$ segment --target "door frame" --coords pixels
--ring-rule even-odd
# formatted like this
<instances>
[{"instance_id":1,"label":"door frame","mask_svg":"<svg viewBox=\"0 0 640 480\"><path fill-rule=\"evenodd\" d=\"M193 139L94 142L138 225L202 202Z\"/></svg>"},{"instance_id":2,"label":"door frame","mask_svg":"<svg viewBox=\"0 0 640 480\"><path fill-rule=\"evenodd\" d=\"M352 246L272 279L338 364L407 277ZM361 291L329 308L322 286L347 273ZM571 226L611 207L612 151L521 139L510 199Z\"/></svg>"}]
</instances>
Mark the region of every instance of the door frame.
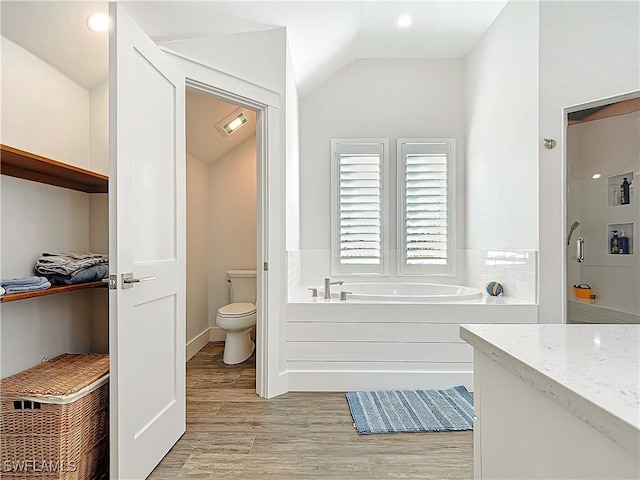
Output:
<instances>
[{"instance_id":1,"label":"door frame","mask_svg":"<svg viewBox=\"0 0 640 480\"><path fill-rule=\"evenodd\" d=\"M256 392L260 397L271 398L287 392L286 375L279 374L280 340L281 297L278 293L283 269L284 261L280 246L284 244L284 216L278 212L277 192L279 168L280 109L281 95L274 91L224 72L165 47L160 48L179 62L185 77L186 86L230 103L256 111L257 187L257 280L256 373ZM272 274L268 275L267 265L271 268Z\"/></svg>"},{"instance_id":2,"label":"door frame","mask_svg":"<svg viewBox=\"0 0 640 480\"><path fill-rule=\"evenodd\" d=\"M565 107L562 110L562 135L561 139L562 145L562 178L561 182L562 188L561 192L563 205L562 212L562 243L563 247L562 252L562 297L563 303L561 324L568 324L568 297L570 292L567 285L568 275L568 259L567 250L570 246L566 245L565 241L568 234L568 228L567 195L569 188L569 174L568 170L569 166L567 148L568 126L568 115L583 110L595 107L598 107L636 98L640 98L640 90L602 98Z\"/></svg>"}]
</instances>

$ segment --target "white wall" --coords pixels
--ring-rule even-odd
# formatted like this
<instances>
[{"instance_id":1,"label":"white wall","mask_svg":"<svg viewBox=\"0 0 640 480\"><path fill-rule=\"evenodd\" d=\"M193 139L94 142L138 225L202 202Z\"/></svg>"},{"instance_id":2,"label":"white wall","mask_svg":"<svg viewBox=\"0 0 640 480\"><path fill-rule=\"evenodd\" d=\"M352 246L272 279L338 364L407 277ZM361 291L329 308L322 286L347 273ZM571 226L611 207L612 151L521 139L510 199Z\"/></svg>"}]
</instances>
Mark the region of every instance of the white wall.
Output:
<instances>
[{"instance_id":1,"label":"white wall","mask_svg":"<svg viewBox=\"0 0 640 480\"><path fill-rule=\"evenodd\" d=\"M84 168L89 168L89 93L63 75L57 70L6 38L0 37L2 72L2 125L1 140L4 144Z\"/></svg>"},{"instance_id":2,"label":"white wall","mask_svg":"<svg viewBox=\"0 0 640 480\"><path fill-rule=\"evenodd\" d=\"M43 357L52 358L63 353L91 353L91 323L90 319L91 305L85 292L71 292L63 294L2 304L1 362L0 377L3 378L31 367L41 362Z\"/></svg>"},{"instance_id":3,"label":"white wall","mask_svg":"<svg viewBox=\"0 0 640 480\"><path fill-rule=\"evenodd\" d=\"M400 137L456 137L457 171L457 249L464 249L465 227L464 198L465 170L463 160L465 156L464 131L464 64L462 59L432 60L360 60L354 61L300 101L300 189L301 193L300 212L300 242L302 253L302 283L316 283L330 272L330 142L332 138L390 138L390 181L389 228L391 232L396 232L396 146L396 139ZM390 252L391 274L395 276L395 251ZM396 243L395 235L390 235L390 248L395 249Z\"/></svg>"},{"instance_id":4,"label":"white wall","mask_svg":"<svg viewBox=\"0 0 640 480\"><path fill-rule=\"evenodd\" d=\"M90 138L90 146L89 169L105 175L109 173L108 151L109 135L108 123L109 119L109 100L108 96L109 92L109 84L108 79L97 87L90 91L90 124L89 128Z\"/></svg>"},{"instance_id":5,"label":"white wall","mask_svg":"<svg viewBox=\"0 0 640 480\"><path fill-rule=\"evenodd\" d=\"M259 85L279 93L284 93L285 83L285 47L286 31L283 27L269 30L181 40L160 42L161 46L179 52L205 64L229 74Z\"/></svg>"},{"instance_id":6,"label":"white wall","mask_svg":"<svg viewBox=\"0 0 640 480\"><path fill-rule=\"evenodd\" d=\"M565 280L564 273L566 233L571 219L565 219L564 208L565 178L563 156L565 147L563 127L564 108L640 90L640 70L638 61L640 54L640 4L636 2L540 2L539 44L539 180L540 184L539 207L540 222L539 241L540 260L539 265L540 323L560 323L564 321ZM554 150L546 150L542 145L541 137L557 139L558 145Z\"/></svg>"},{"instance_id":7,"label":"white wall","mask_svg":"<svg viewBox=\"0 0 640 480\"><path fill-rule=\"evenodd\" d=\"M186 221L187 249L187 262L186 266L187 282L187 303L186 324L187 345L194 341L194 350L197 351L209 341L209 266L211 247L209 239L210 204L209 191L209 175L208 166L193 156L187 153L186 177L187 187L187 217ZM188 348L188 358L190 353Z\"/></svg>"},{"instance_id":8,"label":"white wall","mask_svg":"<svg viewBox=\"0 0 640 480\"><path fill-rule=\"evenodd\" d=\"M291 54L287 43L286 60L285 96L286 106L285 118L286 144L286 247L288 251L298 250L300 243L300 222L299 155L299 106L296 80L291 59Z\"/></svg>"},{"instance_id":9,"label":"white wall","mask_svg":"<svg viewBox=\"0 0 640 480\"><path fill-rule=\"evenodd\" d=\"M467 226L467 248L471 250L495 249L526 250L538 250L538 172L537 163L538 115L538 2L509 2L479 42L466 58L466 136L467 150L466 161L468 182L466 186Z\"/></svg>"},{"instance_id":10,"label":"white wall","mask_svg":"<svg viewBox=\"0 0 640 480\"><path fill-rule=\"evenodd\" d=\"M90 94L62 75L58 71L7 39L1 37L2 57L2 143L84 168L90 168ZM84 193L9 177L1 176L2 209L1 278L33 275L34 262L43 252L84 251L106 247L106 226L98 223L107 217L106 195L95 199ZM4 377L35 365L45 356L50 358L65 352L106 351L106 290L95 292L77 292L2 304L0 376ZM96 211L100 216L91 216Z\"/></svg>"},{"instance_id":11,"label":"white wall","mask_svg":"<svg viewBox=\"0 0 640 480\"><path fill-rule=\"evenodd\" d=\"M215 320L217 309L230 302L226 271L230 269L256 269L257 237L257 185L256 140L255 136L247 140L230 152L210 165L208 174L209 190L209 219L210 237L208 246L209 254L209 326L216 328Z\"/></svg>"},{"instance_id":12,"label":"white wall","mask_svg":"<svg viewBox=\"0 0 640 480\"><path fill-rule=\"evenodd\" d=\"M109 118L108 79L90 91L90 123L89 127L90 147L90 153L88 169L105 175L109 174L108 150L109 134L108 124ZM109 252L109 194L91 194L89 198L89 251L105 254ZM91 298L91 352L102 353L108 353L108 317L109 313L108 304L108 293L102 290L96 290L85 293Z\"/></svg>"},{"instance_id":13,"label":"white wall","mask_svg":"<svg viewBox=\"0 0 640 480\"><path fill-rule=\"evenodd\" d=\"M35 261L45 251L87 251L89 246L89 202L87 194L10 177L1 176L2 239L2 269L0 277L5 278L30 276L34 274ZM84 291L51 297L26 300L2 304L1 367L0 375L4 377L38 364L43 356L51 357L66 352L81 352L89 350L91 324L89 315L90 303Z\"/></svg>"},{"instance_id":14,"label":"white wall","mask_svg":"<svg viewBox=\"0 0 640 480\"><path fill-rule=\"evenodd\" d=\"M603 177L614 176L628 172L637 172L640 168L640 111L627 114L569 126L567 130L567 163L570 180L590 180L594 173L600 173ZM576 144L569 143L573 136ZM576 152L571 151L574 145L576 148Z\"/></svg>"}]
</instances>

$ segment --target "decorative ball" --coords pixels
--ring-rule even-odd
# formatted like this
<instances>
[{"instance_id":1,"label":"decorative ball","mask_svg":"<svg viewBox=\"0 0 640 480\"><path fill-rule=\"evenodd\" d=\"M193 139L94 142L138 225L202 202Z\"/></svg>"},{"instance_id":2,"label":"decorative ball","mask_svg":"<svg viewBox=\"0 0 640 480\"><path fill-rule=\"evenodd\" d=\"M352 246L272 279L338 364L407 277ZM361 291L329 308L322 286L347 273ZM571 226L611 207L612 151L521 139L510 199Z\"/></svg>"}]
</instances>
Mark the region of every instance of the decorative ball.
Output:
<instances>
[{"instance_id":1,"label":"decorative ball","mask_svg":"<svg viewBox=\"0 0 640 480\"><path fill-rule=\"evenodd\" d=\"M503 289L502 285L498 282L493 281L488 283L487 283L486 287L485 287L488 294L492 296L497 296L502 294L503 293Z\"/></svg>"}]
</instances>

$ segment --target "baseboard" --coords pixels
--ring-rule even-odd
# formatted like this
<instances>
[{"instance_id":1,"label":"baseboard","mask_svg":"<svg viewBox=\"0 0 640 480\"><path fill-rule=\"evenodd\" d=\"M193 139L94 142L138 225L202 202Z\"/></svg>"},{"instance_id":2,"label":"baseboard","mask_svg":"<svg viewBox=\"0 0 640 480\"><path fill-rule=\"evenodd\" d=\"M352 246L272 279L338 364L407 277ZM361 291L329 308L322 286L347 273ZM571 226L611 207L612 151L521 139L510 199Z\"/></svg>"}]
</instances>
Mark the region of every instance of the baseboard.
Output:
<instances>
[{"instance_id":1,"label":"baseboard","mask_svg":"<svg viewBox=\"0 0 640 480\"><path fill-rule=\"evenodd\" d=\"M208 328L203 331L203 332L187 343L186 348L186 358L187 362L190 359L206 345L210 340L210 329Z\"/></svg>"},{"instance_id":2,"label":"baseboard","mask_svg":"<svg viewBox=\"0 0 640 480\"><path fill-rule=\"evenodd\" d=\"M406 372L378 371L288 371L288 390L293 392L314 391L359 391L431 389L444 389L463 384L468 390L473 391L473 375L472 371L464 372L441 372L416 371Z\"/></svg>"},{"instance_id":3,"label":"baseboard","mask_svg":"<svg viewBox=\"0 0 640 480\"><path fill-rule=\"evenodd\" d=\"M213 341L218 342L225 341L226 337L226 332L222 330L218 327L214 326L209 328L209 341Z\"/></svg>"}]
</instances>

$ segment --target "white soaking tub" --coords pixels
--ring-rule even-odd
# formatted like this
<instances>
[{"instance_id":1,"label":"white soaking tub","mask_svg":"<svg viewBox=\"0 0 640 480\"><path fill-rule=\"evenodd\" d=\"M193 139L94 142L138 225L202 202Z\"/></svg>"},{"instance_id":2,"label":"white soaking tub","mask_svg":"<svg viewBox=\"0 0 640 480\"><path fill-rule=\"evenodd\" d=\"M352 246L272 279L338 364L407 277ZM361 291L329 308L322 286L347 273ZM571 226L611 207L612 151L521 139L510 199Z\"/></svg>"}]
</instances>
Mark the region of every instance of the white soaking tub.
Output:
<instances>
[{"instance_id":1,"label":"white soaking tub","mask_svg":"<svg viewBox=\"0 0 640 480\"><path fill-rule=\"evenodd\" d=\"M392 283L388 282L346 283L342 285L333 285L332 298L338 298L341 291L349 292L347 299L378 302L430 302L472 300L481 299L482 291L477 288L453 285L418 283ZM323 295L322 289L320 289L319 296Z\"/></svg>"},{"instance_id":2,"label":"white soaking tub","mask_svg":"<svg viewBox=\"0 0 640 480\"><path fill-rule=\"evenodd\" d=\"M487 323L537 323L538 306L519 299L482 295L480 289L462 286L393 282L358 282L350 281L340 285L332 285L332 299L324 299L322 289L313 297L313 285L301 286L286 304L286 355L283 366L289 391L328 391L440 389L462 384L473 391L473 349L459 337L460 324ZM341 291L352 292L344 302L339 299Z\"/></svg>"}]
</instances>

